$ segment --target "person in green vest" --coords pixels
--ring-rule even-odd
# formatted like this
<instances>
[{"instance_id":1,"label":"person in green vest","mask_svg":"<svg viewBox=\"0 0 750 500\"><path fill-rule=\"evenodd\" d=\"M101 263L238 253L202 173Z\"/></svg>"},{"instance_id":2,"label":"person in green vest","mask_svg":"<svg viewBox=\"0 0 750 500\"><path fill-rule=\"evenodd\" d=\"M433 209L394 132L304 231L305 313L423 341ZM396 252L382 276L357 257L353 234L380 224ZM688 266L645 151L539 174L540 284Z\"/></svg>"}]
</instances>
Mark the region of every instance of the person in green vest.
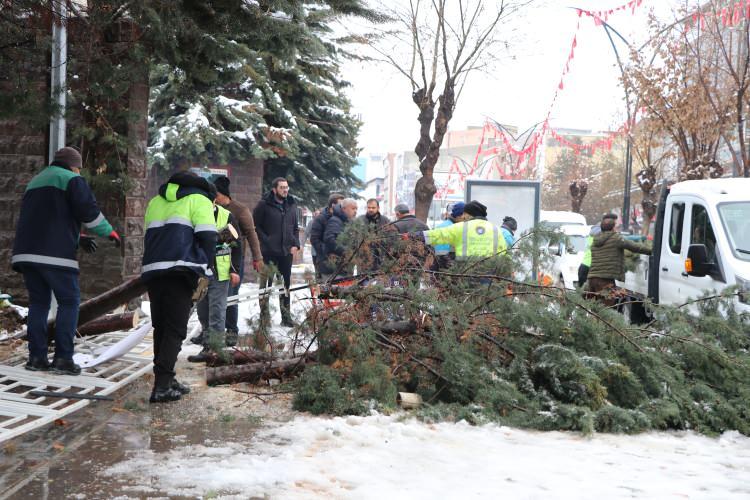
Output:
<instances>
[{"instance_id":1,"label":"person in green vest","mask_svg":"<svg viewBox=\"0 0 750 500\"><path fill-rule=\"evenodd\" d=\"M214 202L214 218L218 234L215 257L215 275L210 278L206 295L197 303L197 312L202 331L199 337L204 349L195 357L189 357L189 361L198 362L203 361L210 350L209 343L224 345L226 332L225 328L227 299L230 288L238 285L240 281L239 271L241 258L241 247L234 237L221 237L229 234L225 229L231 224L234 228L235 221L230 211ZM215 193L216 187L210 183L211 190Z\"/></svg>"},{"instance_id":2,"label":"person in green vest","mask_svg":"<svg viewBox=\"0 0 750 500\"><path fill-rule=\"evenodd\" d=\"M425 243L433 246L448 244L455 249L456 260L462 260L474 257L481 257L494 256L505 253L507 249L507 245L500 229L487 220L487 207L477 201L471 201L464 206L464 213L467 220L445 227L416 233L418 239L423 239Z\"/></svg>"},{"instance_id":3,"label":"person in green vest","mask_svg":"<svg viewBox=\"0 0 750 500\"><path fill-rule=\"evenodd\" d=\"M578 287L582 288L587 280L589 269L591 265L591 249L594 237L601 233L601 228L599 223L591 227L589 235L586 240L586 250L585 250L582 262L579 266L578 271Z\"/></svg>"}]
</instances>

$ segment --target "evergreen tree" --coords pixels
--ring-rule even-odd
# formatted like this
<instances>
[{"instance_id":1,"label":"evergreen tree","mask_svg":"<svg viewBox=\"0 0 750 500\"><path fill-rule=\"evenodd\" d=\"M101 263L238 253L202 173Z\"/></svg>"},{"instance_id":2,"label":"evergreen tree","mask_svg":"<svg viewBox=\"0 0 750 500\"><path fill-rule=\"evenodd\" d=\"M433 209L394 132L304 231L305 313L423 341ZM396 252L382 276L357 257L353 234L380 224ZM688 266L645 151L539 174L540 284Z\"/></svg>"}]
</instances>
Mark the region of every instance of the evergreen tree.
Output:
<instances>
[{"instance_id":1,"label":"evergreen tree","mask_svg":"<svg viewBox=\"0 0 750 500\"><path fill-rule=\"evenodd\" d=\"M296 195L311 206L323 203L331 190L350 192L357 182L350 172L356 161L356 138L360 124L351 114L348 100L343 92L347 84L339 78L339 46L331 36L330 22L342 14L373 15L357 1L323 3L271 2L277 5L244 4L244 13L230 21L224 44L231 50L218 54L215 63L223 70L211 72L212 86L205 88L178 65L165 63L152 73L151 130L150 157L152 164L162 168L186 162L200 165L252 158L266 158L266 182L281 175L288 178ZM219 42L211 41L210 48Z\"/></svg>"}]
</instances>

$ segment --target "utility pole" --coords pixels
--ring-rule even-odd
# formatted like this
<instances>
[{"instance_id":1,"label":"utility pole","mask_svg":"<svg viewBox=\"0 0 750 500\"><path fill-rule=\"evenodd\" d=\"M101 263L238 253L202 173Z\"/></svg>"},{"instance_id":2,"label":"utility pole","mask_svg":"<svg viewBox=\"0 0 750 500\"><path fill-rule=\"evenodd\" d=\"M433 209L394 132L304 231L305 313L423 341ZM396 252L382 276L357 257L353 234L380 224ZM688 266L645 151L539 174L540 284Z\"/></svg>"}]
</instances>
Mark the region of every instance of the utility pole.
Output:
<instances>
[{"instance_id":1,"label":"utility pole","mask_svg":"<svg viewBox=\"0 0 750 500\"><path fill-rule=\"evenodd\" d=\"M66 130L65 112L66 108L66 78L67 56L67 0L50 0L53 15L52 24L52 45L51 70L51 97L54 107L53 114L50 120L48 157L50 164L56 151L65 146Z\"/></svg>"}]
</instances>

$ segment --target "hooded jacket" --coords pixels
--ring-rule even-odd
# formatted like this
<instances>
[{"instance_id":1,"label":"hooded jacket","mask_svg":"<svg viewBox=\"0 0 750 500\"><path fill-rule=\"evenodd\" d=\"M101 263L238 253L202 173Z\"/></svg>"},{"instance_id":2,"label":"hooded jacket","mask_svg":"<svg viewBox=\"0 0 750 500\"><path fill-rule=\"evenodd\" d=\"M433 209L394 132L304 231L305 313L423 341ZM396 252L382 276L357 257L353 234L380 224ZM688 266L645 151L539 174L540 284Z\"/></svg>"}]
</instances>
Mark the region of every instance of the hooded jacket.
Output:
<instances>
[{"instance_id":1,"label":"hooded jacket","mask_svg":"<svg viewBox=\"0 0 750 500\"><path fill-rule=\"evenodd\" d=\"M264 198L260 200L253 211L256 232L260 241L262 254L266 257L277 257L289 255L292 247L300 248L298 220L296 202L292 196L288 196L282 203L278 203L273 192L269 192Z\"/></svg>"},{"instance_id":2,"label":"hooded jacket","mask_svg":"<svg viewBox=\"0 0 750 500\"><path fill-rule=\"evenodd\" d=\"M217 233L210 187L207 180L187 173L177 173L159 188L159 194L150 200L146 210L145 221L144 253L142 261L142 276L145 281L166 273L177 272L191 272L203 276L212 276L215 265L215 254Z\"/></svg>"},{"instance_id":3,"label":"hooded jacket","mask_svg":"<svg viewBox=\"0 0 750 500\"><path fill-rule=\"evenodd\" d=\"M49 267L78 273L79 267L76 256L81 226L97 236L106 237L113 229L98 208L94 195L83 177L62 166L54 165L45 168L29 182L23 196L19 218L17 223L11 263L14 270L22 272L24 265Z\"/></svg>"},{"instance_id":4,"label":"hooded jacket","mask_svg":"<svg viewBox=\"0 0 750 500\"><path fill-rule=\"evenodd\" d=\"M332 273L336 270L331 265L329 258L334 255L341 256L345 253L345 248L338 243L338 237L344 230L346 225L350 222L343 210L341 204L333 206L333 213L328 220L322 240L323 244L324 252L319 260L323 273L328 274Z\"/></svg>"},{"instance_id":5,"label":"hooded jacket","mask_svg":"<svg viewBox=\"0 0 750 500\"><path fill-rule=\"evenodd\" d=\"M644 254L651 254L651 250L650 246L634 242L626 239L618 233L613 231L604 231L594 237L591 249L591 263L588 275L588 278L614 279L614 280L623 281L625 277L624 262L624 250L629 250L633 252Z\"/></svg>"}]
</instances>

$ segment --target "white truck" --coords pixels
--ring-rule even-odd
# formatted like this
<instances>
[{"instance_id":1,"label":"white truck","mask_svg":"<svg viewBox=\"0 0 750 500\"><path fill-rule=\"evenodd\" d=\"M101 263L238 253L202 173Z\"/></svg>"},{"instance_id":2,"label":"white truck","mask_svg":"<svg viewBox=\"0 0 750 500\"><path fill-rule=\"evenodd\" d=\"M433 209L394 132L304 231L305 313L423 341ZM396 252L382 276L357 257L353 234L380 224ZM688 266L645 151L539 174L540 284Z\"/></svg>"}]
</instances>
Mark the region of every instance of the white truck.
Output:
<instances>
[{"instance_id":1,"label":"white truck","mask_svg":"<svg viewBox=\"0 0 750 500\"><path fill-rule=\"evenodd\" d=\"M749 292L744 297L741 293L736 299L736 309L750 312L750 178L727 178L681 182L662 189L653 234L653 250L651 256L641 256L634 271L626 273L625 281L616 284L629 292L633 299L649 298L654 304L681 305L708 293L713 294L735 285ZM623 312L633 321L642 321L647 315L641 303L625 304Z\"/></svg>"},{"instance_id":2,"label":"white truck","mask_svg":"<svg viewBox=\"0 0 750 500\"><path fill-rule=\"evenodd\" d=\"M551 261L543 266L543 271L548 277L550 282L558 287L573 290L578 287L578 270L583 258L586 248L586 239L590 231L590 226L581 224L563 224L555 229L565 235L561 241L550 244L543 250L550 255Z\"/></svg>"}]
</instances>

